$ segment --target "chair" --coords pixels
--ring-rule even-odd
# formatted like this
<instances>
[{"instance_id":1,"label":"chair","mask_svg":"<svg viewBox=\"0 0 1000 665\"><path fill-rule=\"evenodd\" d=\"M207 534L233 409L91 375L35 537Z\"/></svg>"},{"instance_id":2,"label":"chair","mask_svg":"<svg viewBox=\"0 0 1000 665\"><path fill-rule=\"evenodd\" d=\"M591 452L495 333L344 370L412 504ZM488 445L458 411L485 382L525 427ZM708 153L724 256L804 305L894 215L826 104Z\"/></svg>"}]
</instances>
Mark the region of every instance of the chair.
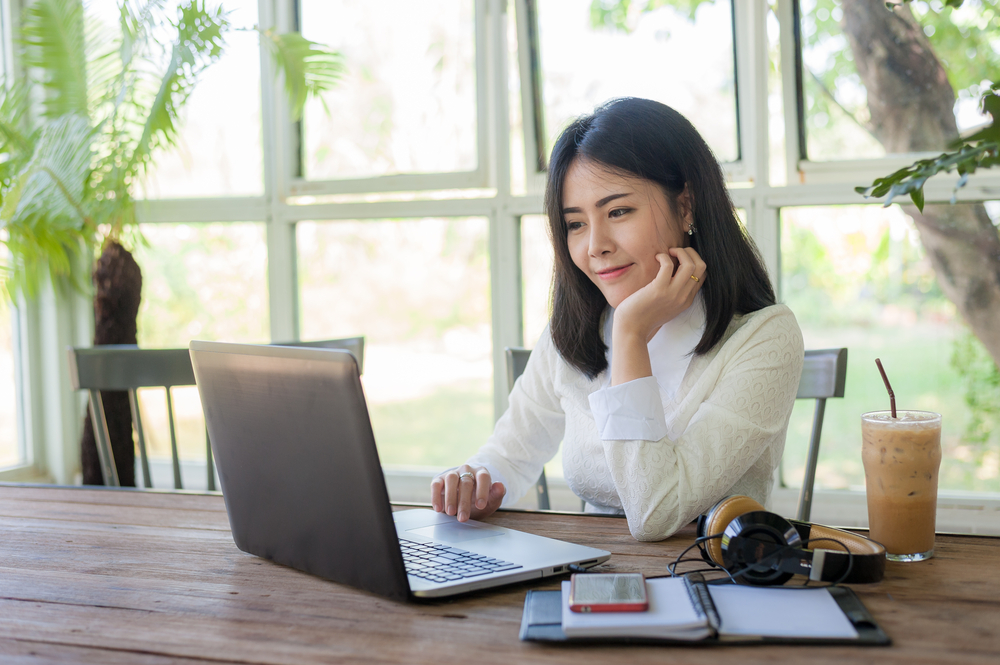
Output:
<instances>
[{"instance_id":1,"label":"chair","mask_svg":"<svg viewBox=\"0 0 1000 665\"><path fill-rule=\"evenodd\" d=\"M847 348L820 350L807 350L796 399L816 399L815 409L805 472L797 509L797 520L808 521L810 517L814 483L819 451L820 440L827 398L844 397L847 363ZM512 390L515 380L523 373L531 350L517 347L506 347L508 388ZM550 505L546 478L544 469L536 485L539 509L548 510Z\"/></svg>"},{"instance_id":2,"label":"chair","mask_svg":"<svg viewBox=\"0 0 1000 665\"><path fill-rule=\"evenodd\" d=\"M505 347L508 392L512 390L515 382L523 373L532 350L519 347ZM550 510L550 502L546 476L543 468L535 486L538 510Z\"/></svg>"},{"instance_id":3,"label":"chair","mask_svg":"<svg viewBox=\"0 0 1000 665\"><path fill-rule=\"evenodd\" d=\"M120 486L117 470L110 444L101 391L127 391L139 452L144 487L152 488L146 445L145 434L138 406L138 388L159 387L165 388L173 470L174 489L182 489L182 485L171 392L171 387L196 385L188 349L142 349L132 345L105 345L90 348L70 348L68 352L71 383L75 390L87 390L90 396L89 405L99 460L105 484L114 487ZM277 345L349 350L358 361L359 371L363 369L364 337L305 342L288 342ZM206 430L207 487L211 491L215 491L215 472L211 444Z\"/></svg>"},{"instance_id":4,"label":"chair","mask_svg":"<svg viewBox=\"0 0 1000 665\"><path fill-rule=\"evenodd\" d=\"M796 399L816 399L812 428L803 481L798 503L797 520L808 521L810 517L814 483L818 458L821 433L825 411L826 398L844 397L846 379L848 348L838 348L836 349L814 350L805 350L805 359Z\"/></svg>"}]
</instances>

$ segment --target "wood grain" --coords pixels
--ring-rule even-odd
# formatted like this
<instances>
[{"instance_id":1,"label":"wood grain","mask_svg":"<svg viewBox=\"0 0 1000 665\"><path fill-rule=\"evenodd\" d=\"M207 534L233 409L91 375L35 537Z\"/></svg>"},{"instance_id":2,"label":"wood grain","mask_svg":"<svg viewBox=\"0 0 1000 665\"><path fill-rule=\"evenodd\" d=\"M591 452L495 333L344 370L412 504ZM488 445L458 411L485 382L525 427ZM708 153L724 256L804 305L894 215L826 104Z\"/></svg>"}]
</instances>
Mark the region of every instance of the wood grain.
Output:
<instances>
[{"instance_id":1,"label":"wood grain","mask_svg":"<svg viewBox=\"0 0 1000 665\"><path fill-rule=\"evenodd\" d=\"M442 601L400 604L300 573L239 551L232 541L222 498L217 495L0 485L0 659L4 662L160 663L175 662L250 663L440 663L452 661L478 663L717 663L723 658L746 662L867 662L890 663L997 662L1000 656L1000 538L938 536L936 558L919 564L889 564L884 582L853 587L895 642L890 648L824 647L578 647L521 643L517 637L525 591L530 588L557 588L559 579L521 584ZM489 522L607 549L615 554L605 568L657 575L694 538L693 527L662 543L641 543L632 539L623 520L600 517L501 512Z\"/></svg>"}]
</instances>

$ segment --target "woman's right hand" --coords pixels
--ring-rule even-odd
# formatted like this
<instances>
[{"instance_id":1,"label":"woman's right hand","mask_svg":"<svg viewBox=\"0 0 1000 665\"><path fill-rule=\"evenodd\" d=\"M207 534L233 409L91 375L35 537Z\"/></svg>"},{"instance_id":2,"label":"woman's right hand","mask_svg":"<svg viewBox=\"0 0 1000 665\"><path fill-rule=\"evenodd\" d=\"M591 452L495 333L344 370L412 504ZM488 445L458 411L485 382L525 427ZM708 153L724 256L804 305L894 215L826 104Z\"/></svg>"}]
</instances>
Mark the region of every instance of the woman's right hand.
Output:
<instances>
[{"instance_id":1,"label":"woman's right hand","mask_svg":"<svg viewBox=\"0 0 1000 665\"><path fill-rule=\"evenodd\" d=\"M506 492L505 486L500 482L492 482L491 475L485 467L475 467L466 464L443 473L434 478L431 484L432 506L436 512L442 512L456 517L460 523L471 519L481 519L495 512L500 506Z\"/></svg>"}]
</instances>

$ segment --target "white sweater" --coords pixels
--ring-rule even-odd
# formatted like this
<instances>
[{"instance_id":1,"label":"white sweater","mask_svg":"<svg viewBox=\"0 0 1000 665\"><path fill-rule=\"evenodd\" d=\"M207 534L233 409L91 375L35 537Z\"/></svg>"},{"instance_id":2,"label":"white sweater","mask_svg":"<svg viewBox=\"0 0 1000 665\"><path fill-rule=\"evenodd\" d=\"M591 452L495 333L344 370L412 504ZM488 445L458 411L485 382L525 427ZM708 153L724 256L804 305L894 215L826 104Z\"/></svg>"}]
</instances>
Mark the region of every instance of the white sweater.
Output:
<instances>
[{"instance_id":1,"label":"white sweater","mask_svg":"<svg viewBox=\"0 0 1000 665\"><path fill-rule=\"evenodd\" d=\"M766 504L782 451L805 355L801 333L792 311L781 304L733 319L724 337L711 352L692 359L675 394L661 393L667 435L657 440L601 439L588 397L602 388L607 370L592 381L561 358L547 328L510 395L510 407L498 421L493 434L468 463L492 467L508 485L505 504L518 500L533 486L546 462L554 456L562 440L564 475L572 491L596 508L624 511L633 537L644 542L666 538L729 494L746 494Z\"/></svg>"}]
</instances>

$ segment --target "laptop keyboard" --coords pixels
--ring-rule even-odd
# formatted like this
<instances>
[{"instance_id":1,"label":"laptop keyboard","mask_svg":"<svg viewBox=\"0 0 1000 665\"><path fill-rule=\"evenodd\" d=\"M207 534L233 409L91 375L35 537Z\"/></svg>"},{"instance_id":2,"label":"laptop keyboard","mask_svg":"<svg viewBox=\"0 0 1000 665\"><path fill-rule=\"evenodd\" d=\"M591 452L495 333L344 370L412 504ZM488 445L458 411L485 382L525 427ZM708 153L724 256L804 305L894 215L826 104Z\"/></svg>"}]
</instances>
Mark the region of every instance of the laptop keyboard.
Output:
<instances>
[{"instance_id":1,"label":"laptop keyboard","mask_svg":"<svg viewBox=\"0 0 1000 665\"><path fill-rule=\"evenodd\" d=\"M434 582L447 582L521 568L521 565L512 563L441 544L427 543L419 543L400 538L399 542L407 574Z\"/></svg>"}]
</instances>

